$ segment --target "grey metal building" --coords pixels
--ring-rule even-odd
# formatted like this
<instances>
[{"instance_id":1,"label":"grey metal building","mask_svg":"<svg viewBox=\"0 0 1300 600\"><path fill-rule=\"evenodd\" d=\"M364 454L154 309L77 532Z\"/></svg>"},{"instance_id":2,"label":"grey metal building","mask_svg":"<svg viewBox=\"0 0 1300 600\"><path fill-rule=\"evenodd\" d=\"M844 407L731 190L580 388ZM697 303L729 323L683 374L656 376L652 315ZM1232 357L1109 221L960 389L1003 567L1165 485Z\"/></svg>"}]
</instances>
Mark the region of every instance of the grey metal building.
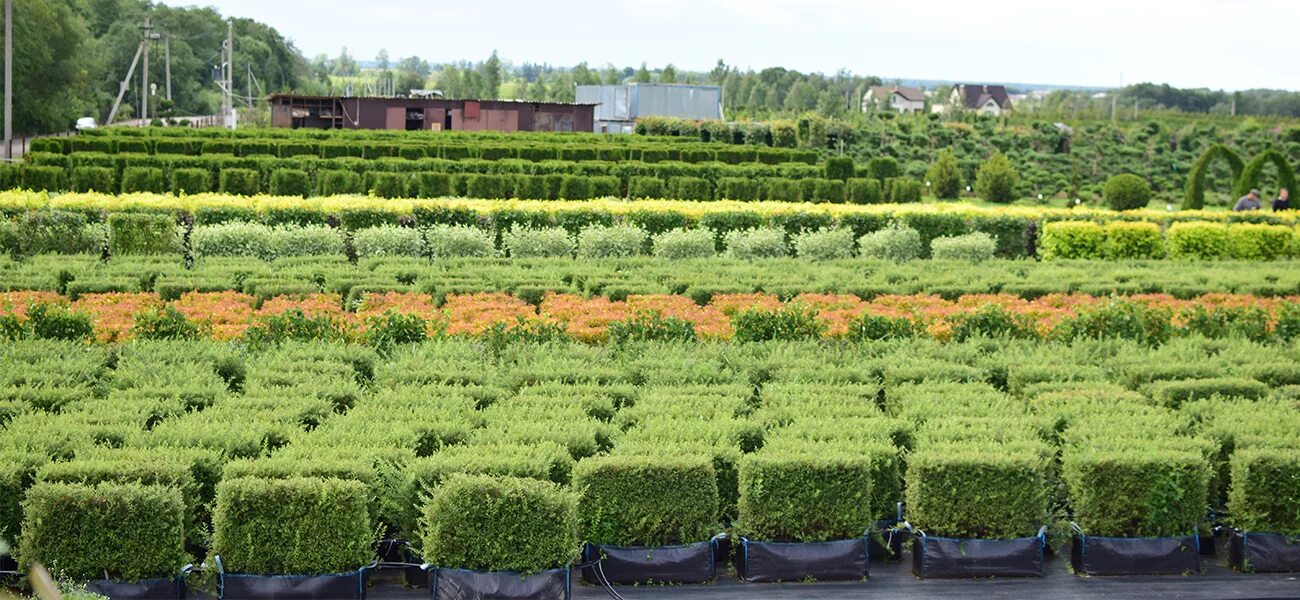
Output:
<instances>
[{"instance_id":1,"label":"grey metal building","mask_svg":"<svg viewBox=\"0 0 1300 600\"><path fill-rule=\"evenodd\" d=\"M696 120L722 120L722 87L713 85L630 83L630 84L577 86L575 99L577 104L595 104L594 131L598 133L632 133L637 118L652 116L669 117Z\"/></svg>"}]
</instances>

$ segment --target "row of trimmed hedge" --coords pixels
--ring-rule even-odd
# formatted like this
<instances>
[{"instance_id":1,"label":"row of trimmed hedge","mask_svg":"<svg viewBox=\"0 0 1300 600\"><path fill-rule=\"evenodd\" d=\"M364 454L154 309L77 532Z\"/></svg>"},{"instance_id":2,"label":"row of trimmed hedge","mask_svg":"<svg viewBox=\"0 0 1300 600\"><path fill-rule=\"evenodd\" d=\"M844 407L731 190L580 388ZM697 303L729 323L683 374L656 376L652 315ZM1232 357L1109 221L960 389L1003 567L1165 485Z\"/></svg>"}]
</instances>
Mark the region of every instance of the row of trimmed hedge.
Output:
<instances>
[{"instance_id":1,"label":"row of trimmed hedge","mask_svg":"<svg viewBox=\"0 0 1300 600\"><path fill-rule=\"evenodd\" d=\"M1060 221L1045 224L1039 240L1040 255L1045 259L1157 259L1161 258L1211 260L1224 259L1251 260L1272 260L1291 257L1300 249L1294 228L1288 226L1248 223L1177 222L1172 224L1164 231L1155 223L1114 222L1103 224L1086 221Z\"/></svg>"}]
</instances>

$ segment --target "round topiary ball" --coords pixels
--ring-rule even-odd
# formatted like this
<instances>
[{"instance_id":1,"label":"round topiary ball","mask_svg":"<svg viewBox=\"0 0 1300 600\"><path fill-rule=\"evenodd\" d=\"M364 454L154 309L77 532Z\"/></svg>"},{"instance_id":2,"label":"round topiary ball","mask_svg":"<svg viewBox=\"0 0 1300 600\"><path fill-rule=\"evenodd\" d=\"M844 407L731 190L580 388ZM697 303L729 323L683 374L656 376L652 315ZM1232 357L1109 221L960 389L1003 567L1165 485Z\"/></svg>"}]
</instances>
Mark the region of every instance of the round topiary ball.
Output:
<instances>
[{"instance_id":1,"label":"round topiary ball","mask_svg":"<svg viewBox=\"0 0 1300 600\"><path fill-rule=\"evenodd\" d=\"M1106 204L1113 209L1121 211L1137 209L1146 207L1152 195L1151 187L1145 179L1133 174L1121 174L1110 177L1104 186L1103 193Z\"/></svg>"}]
</instances>

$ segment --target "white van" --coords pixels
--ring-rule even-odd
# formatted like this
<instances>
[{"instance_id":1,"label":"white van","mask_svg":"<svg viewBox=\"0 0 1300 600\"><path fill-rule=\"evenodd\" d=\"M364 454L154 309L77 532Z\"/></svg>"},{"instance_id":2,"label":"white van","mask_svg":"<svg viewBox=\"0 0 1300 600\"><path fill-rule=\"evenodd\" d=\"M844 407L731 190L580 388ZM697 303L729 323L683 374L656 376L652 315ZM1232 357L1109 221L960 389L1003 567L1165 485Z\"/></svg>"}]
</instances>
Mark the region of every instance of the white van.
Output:
<instances>
[{"instance_id":1,"label":"white van","mask_svg":"<svg viewBox=\"0 0 1300 600\"><path fill-rule=\"evenodd\" d=\"M85 117L77 119L75 129L79 131L87 129L93 129L97 128L97 124L95 118L91 117Z\"/></svg>"}]
</instances>

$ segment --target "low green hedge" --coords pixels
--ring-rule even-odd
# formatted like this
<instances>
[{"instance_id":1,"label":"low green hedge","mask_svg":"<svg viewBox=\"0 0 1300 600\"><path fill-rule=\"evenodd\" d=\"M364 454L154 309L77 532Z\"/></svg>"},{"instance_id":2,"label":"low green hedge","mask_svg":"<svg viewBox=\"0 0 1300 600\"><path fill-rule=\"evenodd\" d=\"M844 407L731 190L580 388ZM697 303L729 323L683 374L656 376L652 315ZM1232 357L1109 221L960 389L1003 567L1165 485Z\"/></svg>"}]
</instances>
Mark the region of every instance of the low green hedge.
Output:
<instances>
[{"instance_id":1,"label":"low green hedge","mask_svg":"<svg viewBox=\"0 0 1300 600\"><path fill-rule=\"evenodd\" d=\"M44 564L54 575L79 580L107 578L128 581L176 577L186 560L183 546L185 510L181 492L173 488L133 483L103 483L96 485L61 483L37 483L30 488L23 503L24 521L18 555L23 570L37 563Z\"/></svg>"},{"instance_id":2,"label":"low green hedge","mask_svg":"<svg viewBox=\"0 0 1300 600\"><path fill-rule=\"evenodd\" d=\"M171 192L176 195L189 194L197 194L210 192L212 187L212 174L208 169L192 168L180 168L172 171L171 184Z\"/></svg>"},{"instance_id":3,"label":"low green hedge","mask_svg":"<svg viewBox=\"0 0 1300 600\"><path fill-rule=\"evenodd\" d=\"M1205 456L1195 451L1172 448L1168 445L1126 439L1117 443L1117 447L1101 447L1090 445L1066 448L1062 454L1062 476L1067 485L1075 520L1087 535L1122 537L1158 537L1184 535L1193 531L1204 518L1211 469Z\"/></svg>"},{"instance_id":4,"label":"low green hedge","mask_svg":"<svg viewBox=\"0 0 1300 600\"><path fill-rule=\"evenodd\" d=\"M438 566L481 570L534 572L562 566L577 555L578 544L577 495L552 483L520 478L479 475L452 475L442 482L424 506L422 546L424 561Z\"/></svg>"},{"instance_id":5,"label":"low green hedge","mask_svg":"<svg viewBox=\"0 0 1300 600\"><path fill-rule=\"evenodd\" d=\"M1270 388L1265 384L1252 379L1227 377L1218 378L1188 379L1161 381L1148 385L1145 390L1153 399L1172 408L1177 408L1186 402L1215 396L1257 399L1267 397Z\"/></svg>"},{"instance_id":6,"label":"low green hedge","mask_svg":"<svg viewBox=\"0 0 1300 600\"><path fill-rule=\"evenodd\" d=\"M583 532L587 541L602 544L656 546L707 540L721 528L718 517L719 497L715 471L710 456L694 455L676 456L667 452L659 455L617 455L586 458L578 463L573 474L573 487L581 493L580 509Z\"/></svg>"},{"instance_id":7,"label":"low green hedge","mask_svg":"<svg viewBox=\"0 0 1300 600\"><path fill-rule=\"evenodd\" d=\"M118 189L116 173L114 169L107 167L84 166L71 169L71 190L78 192L95 192L110 193Z\"/></svg>"},{"instance_id":8,"label":"low green hedge","mask_svg":"<svg viewBox=\"0 0 1300 600\"><path fill-rule=\"evenodd\" d=\"M122 177L122 193L162 193L166 190L164 172L161 168L147 167L128 167L123 170Z\"/></svg>"},{"instance_id":9,"label":"low green hedge","mask_svg":"<svg viewBox=\"0 0 1300 600\"><path fill-rule=\"evenodd\" d=\"M1004 445L992 442L967 442L958 444L936 443L917 450L907 457L907 519L930 535L967 538L1009 538L1031 536L1048 521L1049 464L1042 449L1031 443L1014 442Z\"/></svg>"},{"instance_id":10,"label":"low green hedge","mask_svg":"<svg viewBox=\"0 0 1300 600\"><path fill-rule=\"evenodd\" d=\"M175 220L171 215L165 215L142 213L112 213L108 219L108 237L110 253L114 255L141 255L178 253L183 249Z\"/></svg>"},{"instance_id":11,"label":"low green hedge","mask_svg":"<svg viewBox=\"0 0 1300 600\"><path fill-rule=\"evenodd\" d=\"M253 169L235 168L225 168L220 171L219 180L219 191L227 194L249 196L258 194L261 190L261 176L259 172Z\"/></svg>"},{"instance_id":12,"label":"low green hedge","mask_svg":"<svg viewBox=\"0 0 1300 600\"><path fill-rule=\"evenodd\" d=\"M1235 450L1230 460L1230 486L1228 496L1228 511L1233 525L1246 531L1276 533L1285 535L1300 536L1300 481L1300 449L1289 447L1272 448L1254 447Z\"/></svg>"},{"instance_id":13,"label":"low green hedge","mask_svg":"<svg viewBox=\"0 0 1300 600\"><path fill-rule=\"evenodd\" d=\"M357 481L311 478L268 479L246 477L224 480L217 485L214 511L212 552L221 556L227 571L260 574L293 574L298 575L336 573L355 570L371 561L375 541L367 506L368 494L366 487Z\"/></svg>"},{"instance_id":14,"label":"low green hedge","mask_svg":"<svg viewBox=\"0 0 1300 600\"><path fill-rule=\"evenodd\" d=\"M1169 258L1209 260L1228 258L1230 254L1228 226L1223 224L1207 223L1178 222L1171 225L1165 234Z\"/></svg>"}]
</instances>

